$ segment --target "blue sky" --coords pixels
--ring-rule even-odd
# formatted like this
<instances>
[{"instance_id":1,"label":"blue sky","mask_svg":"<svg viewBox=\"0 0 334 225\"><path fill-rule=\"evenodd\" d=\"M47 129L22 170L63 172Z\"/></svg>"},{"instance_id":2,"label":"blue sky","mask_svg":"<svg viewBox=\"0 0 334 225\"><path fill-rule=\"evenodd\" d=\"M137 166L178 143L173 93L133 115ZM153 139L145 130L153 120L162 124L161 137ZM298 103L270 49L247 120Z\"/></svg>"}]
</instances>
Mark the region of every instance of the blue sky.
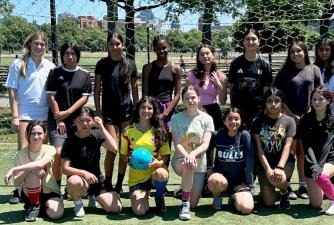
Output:
<instances>
[{"instance_id":1,"label":"blue sky","mask_svg":"<svg viewBox=\"0 0 334 225\"><path fill-rule=\"evenodd\" d=\"M106 6L105 2L101 2L97 0L95 2L91 2L87 0L55 0L56 4L56 11L57 15L64 12L69 12L75 16L86 16L90 15L102 20L102 18L106 13ZM10 0L11 3L15 4L14 15L20 15L26 18L30 23L33 20L37 20L39 24L50 23L50 5L49 0ZM199 15L187 13L180 16L181 29L187 31L193 28L197 28L198 19ZM165 8L160 7L153 9L154 16L163 19L165 18ZM232 19L227 17L222 16L218 19L223 25L232 23ZM125 19L125 14L123 9L119 9L119 19ZM139 1L135 1L135 6L139 8ZM166 23L166 28L170 29L170 22ZM134 15L137 16L138 14Z\"/></svg>"}]
</instances>

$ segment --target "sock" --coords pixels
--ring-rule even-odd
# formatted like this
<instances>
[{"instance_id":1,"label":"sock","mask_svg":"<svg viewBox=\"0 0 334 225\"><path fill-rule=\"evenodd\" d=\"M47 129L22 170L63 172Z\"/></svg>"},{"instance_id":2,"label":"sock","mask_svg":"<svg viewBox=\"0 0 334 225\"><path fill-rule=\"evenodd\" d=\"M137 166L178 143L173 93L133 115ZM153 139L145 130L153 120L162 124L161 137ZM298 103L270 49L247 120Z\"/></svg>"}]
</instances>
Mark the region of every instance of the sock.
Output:
<instances>
[{"instance_id":1,"label":"sock","mask_svg":"<svg viewBox=\"0 0 334 225\"><path fill-rule=\"evenodd\" d=\"M287 186L291 187L289 186L291 186L290 182L287 182Z\"/></svg>"},{"instance_id":2,"label":"sock","mask_svg":"<svg viewBox=\"0 0 334 225\"><path fill-rule=\"evenodd\" d=\"M182 199L185 200L189 200L191 192L186 192L182 191Z\"/></svg>"},{"instance_id":3,"label":"sock","mask_svg":"<svg viewBox=\"0 0 334 225\"><path fill-rule=\"evenodd\" d=\"M61 185L61 180L57 180L59 181L56 181L59 188L60 191Z\"/></svg>"},{"instance_id":4,"label":"sock","mask_svg":"<svg viewBox=\"0 0 334 225\"><path fill-rule=\"evenodd\" d=\"M112 176L110 177L106 177L106 183L107 185L111 185L112 187Z\"/></svg>"},{"instance_id":5,"label":"sock","mask_svg":"<svg viewBox=\"0 0 334 225\"><path fill-rule=\"evenodd\" d=\"M280 195L284 195L288 193L288 191L285 193L284 193L280 191Z\"/></svg>"},{"instance_id":6,"label":"sock","mask_svg":"<svg viewBox=\"0 0 334 225\"><path fill-rule=\"evenodd\" d=\"M39 197L41 190L41 186L34 188L27 188L26 186L27 193L29 197L30 200L30 204L39 204Z\"/></svg>"},{"instance_id":7,"label":"sock","mask_svg":"<svg viewBox=\"0 0 334 225\"><path fill-rule=\"evenodd\" d=\"M306 182L299 182L299 188L303 186L306 187Z\"/></svg>"},{"instance_id":8,"label":"sock","mask_svg":"<svg viewBox=\"0 0 334 225\"><path fill-rule=\"evenodd\" d=\"M163 197L163 194L166 186L168 182L169 178L168 177L165 181L161 182L160 182L156 180L154 180L154 184L156 188L156 197L158 198Z\"/></svg>"},{"instance_id":9,"label":"sock","mask_svg":"<svg viewBox=\"0 0 334 225\"><path fill-rule=\"evenodd\" d=\"M15 190L17 190L21 188L22 188L22 184L18 186L15 186Z\"/></svg>"},{"instance_id":10,"label":"sock","mask_svg":"<svg viewBox=\"0 0 334 225\"><path fill-rule=\"evenodd\" d=\"M122 188L122 184L124 179L125 174L122 174L118 173L117 183L116 184L116 188Z\"/></svg>"},{"instance_id":11,"label":"sock","mask_svg":"<svg viewBox=\"0 0 334 225\"><path fill-rule=\"evenodd\" d=\"M82 199L81 199L77 201L73 201L76 206L82 204Z\"/></svg>"},{"instance_id":12,"label":"sock","mask_svg":"<svg viewBox=\"0 0 334 225\"><path fill-rule=\"evenodd\" d=\"M330 200L333 201L334 199L334 189L331 182L330 181L327 175L323 174L321 174L321 175L316 181L316 182L318 185Z\"/></svg>"}]
</instances>

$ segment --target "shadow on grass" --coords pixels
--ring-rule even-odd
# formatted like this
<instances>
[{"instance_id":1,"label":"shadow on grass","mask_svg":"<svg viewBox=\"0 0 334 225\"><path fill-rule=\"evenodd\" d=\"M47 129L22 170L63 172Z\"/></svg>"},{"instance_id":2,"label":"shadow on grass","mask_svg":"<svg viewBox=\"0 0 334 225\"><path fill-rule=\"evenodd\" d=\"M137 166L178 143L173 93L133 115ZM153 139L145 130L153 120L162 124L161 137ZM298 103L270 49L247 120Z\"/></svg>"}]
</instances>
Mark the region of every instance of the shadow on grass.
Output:
<instances>
[{"instance_id":1,"label":"shadow on grass","mask_svg":"<svg viewBox=\"0 0 334 225\"><path fill-rule=\"evenodd\" d=\"M12 195L10 192L8 195L0 195L0 204L5 204L9 203L9 201Z\"/></svg>"}]
</instances>

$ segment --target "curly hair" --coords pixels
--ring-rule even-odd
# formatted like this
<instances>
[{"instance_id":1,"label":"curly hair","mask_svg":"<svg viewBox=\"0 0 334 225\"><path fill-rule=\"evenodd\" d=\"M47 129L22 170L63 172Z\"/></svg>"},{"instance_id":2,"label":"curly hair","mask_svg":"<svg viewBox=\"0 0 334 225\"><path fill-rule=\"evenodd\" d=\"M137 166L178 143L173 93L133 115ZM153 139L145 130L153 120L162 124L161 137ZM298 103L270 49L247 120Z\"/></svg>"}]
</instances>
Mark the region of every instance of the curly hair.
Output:
<instances>
[{"instance_id":1,"label":"curly hair","mask_svg":"<svg viewBox=\"0 0 334 225\"><path fill-rule=\"evenodd\" d=\"M119 64L119 70L118 85L122 93L123 94L127 93L130 91L131 81L131 75L133 72L133 68L129 60L121 52L121 58ZM114 32L107 37L107 43L111 40L109 39L115 38L117 39L124 45L123 37L119 34Z\"/></svg>"},{"instance_id":2,"label":"curly hair","mask_svg":"<svg viewBox=\"0 0 334 225\"><path fill-rule=\"evenodd\" d=\"M157 104L156 99L150 96L145 96L140 99L140 100L136 105L134 113L132 122L130 123L137 123L141 120L140 119L139 111L142 104L143 103L148 102L153 108L153 114L151 118L150 119L150 123L154 128L155 141L155 145L158 147L162 147L168 140L168 133L165 126L164 122L159 118L159 114L160 114Z\"/></svg>"},{"instance_id":3,"label":"curly hair","mask_svg":"<svg viewBox=\"0 0 334 225\"><path fill-rule=\"evenodd\" d=\"M201 81L199 85L201 87L204 85L206 77L205 74L204 66L199 60L199 53L202 48L207 48L212 52L210 53L214 54L214 50L212 46L204 44L198 49L196 57L196 66L193 71L196 78L200 80ZM216 62L213 61L210 69L210 73L217 71L218 71L218 67L216 63Z\"/></svg>"},{"instance_id":4,"label":"curly hair","mask_svg":"<svg viewBox=\"0 0 334 225\"><path fill-rule=\"evenodd\" d=\"M329 132L330 126L333 119L332 116L332 106L331 106L333 94L330 91L330 90L322 85L313 90L311 94L311 113L314 113L315 116L315 110L312 104L312 99L314 94L317 93L321 95L326 99L330 102L329 103L326 107L326 117L324 118L324 122L322 125L324 128L324 132L328 134Z\"/></svg>"}]
</instances>

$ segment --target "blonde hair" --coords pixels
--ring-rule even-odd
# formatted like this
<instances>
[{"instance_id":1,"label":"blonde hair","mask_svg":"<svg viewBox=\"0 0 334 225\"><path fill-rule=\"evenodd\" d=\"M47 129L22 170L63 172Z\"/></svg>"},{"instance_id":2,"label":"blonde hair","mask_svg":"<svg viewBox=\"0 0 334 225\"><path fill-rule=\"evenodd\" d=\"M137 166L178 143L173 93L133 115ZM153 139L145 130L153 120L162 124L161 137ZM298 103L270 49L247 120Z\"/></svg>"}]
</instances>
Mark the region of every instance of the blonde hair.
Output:
<instances>
[{"instance_id":1,"label":"blonde hair","mask_svg":"<svg viewBox=\"0 0 334 225\"><path fill-rule=\"evenodd\" d=\"M19 72L20 77L27 79L26 70L27 72L27 63L30 56L31 51L30 47L30 43L35 39L39 37L45 42L45 47L47 50L48 46L48 41L47 37L45 33L41 31L36 31L32 33L25 39L25 40L23 44L23 51L24 55L23 57L21 66Z\"/></svg>"}]
</instances>

